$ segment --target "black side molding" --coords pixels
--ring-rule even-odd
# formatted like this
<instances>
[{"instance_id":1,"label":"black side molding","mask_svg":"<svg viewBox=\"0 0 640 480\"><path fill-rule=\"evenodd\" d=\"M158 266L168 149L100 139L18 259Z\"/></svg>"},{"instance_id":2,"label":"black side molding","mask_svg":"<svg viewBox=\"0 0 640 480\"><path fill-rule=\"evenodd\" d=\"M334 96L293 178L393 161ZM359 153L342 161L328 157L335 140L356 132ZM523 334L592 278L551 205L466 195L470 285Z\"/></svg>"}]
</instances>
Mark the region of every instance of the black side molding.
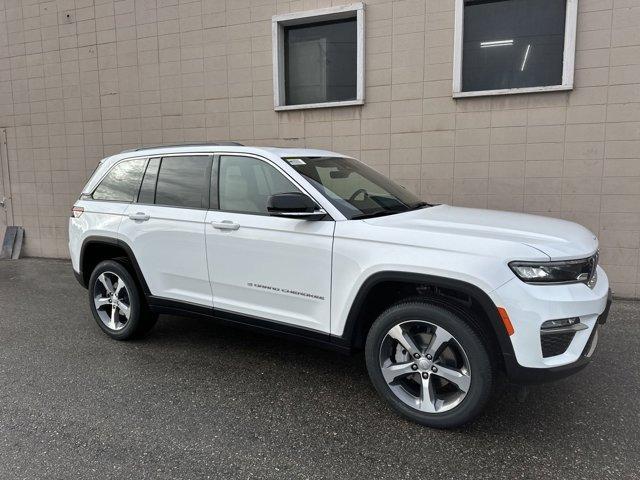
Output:
<instances>
[{"instance_id":1,"label":"black side molding","mask_svg":"<svg viewBox=\"0 0 640 480\"><path fill-rule=\"evenodd\" d=\"M327 333L283 323L260 317L245 315L196 304L149 295L147 299L150 309L155 313L161 313L185 316L193 316L218 321L224 324L248 329L312 345L337 351L346 354L350 353L351 349L340 342L336 342L337 338Z\"/></svg>"}]
</instances>

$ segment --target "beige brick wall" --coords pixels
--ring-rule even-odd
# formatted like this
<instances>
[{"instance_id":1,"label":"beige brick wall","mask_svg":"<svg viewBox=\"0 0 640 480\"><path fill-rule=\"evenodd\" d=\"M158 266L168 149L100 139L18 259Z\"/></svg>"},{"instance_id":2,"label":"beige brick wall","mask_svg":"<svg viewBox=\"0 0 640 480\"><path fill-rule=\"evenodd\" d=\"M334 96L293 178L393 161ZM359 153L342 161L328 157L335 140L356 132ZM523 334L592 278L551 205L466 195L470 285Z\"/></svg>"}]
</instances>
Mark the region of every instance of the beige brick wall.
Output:
<instances>
[{"instance_id":1,"label":"beige brick wall","mask_svg":"<svg viewBox=\"0 0 640 480\"><path fill-rule=\"evenodd\" d=\"M320 147L355 155L431 201L528 212L574 220L599 233L603 261L618 295L640 297L640 0L579 0L575 91L455 100L451 98L453 22L453 0L368 0L366 4L366 105L357 107L274 113L273 108L271 50L271 15L349 2L324 0L121 0L0 0L0 127L6 127L16 223L26 226L25 254L66 257L66 226L69 208L99 158L132 146L175 142L234 139L248 144Z\"/></svg>"}]
</instances>

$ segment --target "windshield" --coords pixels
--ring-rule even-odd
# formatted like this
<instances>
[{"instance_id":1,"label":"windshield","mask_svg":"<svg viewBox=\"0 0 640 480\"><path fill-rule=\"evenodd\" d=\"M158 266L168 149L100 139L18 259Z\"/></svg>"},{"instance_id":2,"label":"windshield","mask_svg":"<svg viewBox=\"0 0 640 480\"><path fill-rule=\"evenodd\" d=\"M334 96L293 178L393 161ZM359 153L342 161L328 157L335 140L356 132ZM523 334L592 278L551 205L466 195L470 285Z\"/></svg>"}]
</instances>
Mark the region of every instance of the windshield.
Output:
<instances>
[{"instance_id":1,"label":"windshield","mask_svg":"<svg viewBox=\"0 0 640 480\"><path fill-rule=\"evenodd\" d=\"M306 157L302 158L284 158L296 171L302 175L320 192L348 219L359 219L405 212L410 210L430 206L413 194L361 162L348 158L320 157Z\"/></svg>"}]
</instances>

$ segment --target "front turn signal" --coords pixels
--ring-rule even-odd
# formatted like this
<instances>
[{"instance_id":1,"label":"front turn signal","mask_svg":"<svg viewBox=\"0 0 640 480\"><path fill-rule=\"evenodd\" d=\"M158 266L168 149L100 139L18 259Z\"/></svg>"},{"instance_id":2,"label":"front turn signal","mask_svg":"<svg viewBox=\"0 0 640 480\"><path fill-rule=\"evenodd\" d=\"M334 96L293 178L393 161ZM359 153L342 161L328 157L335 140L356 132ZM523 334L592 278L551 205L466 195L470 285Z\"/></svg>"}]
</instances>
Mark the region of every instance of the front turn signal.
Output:
<instances>
[{"instance_id":1,"label":"front turn signal","mask_svg":"<svg viewBox=\"0 0 640 480\"><path fill-rule=\"evenodd\" d=\"M502 308L503 307L498 307L498 311L504 326L509 336L513 335L515 331L513 326L507 313L506 309Z\"/></svg>"}]
</instances>

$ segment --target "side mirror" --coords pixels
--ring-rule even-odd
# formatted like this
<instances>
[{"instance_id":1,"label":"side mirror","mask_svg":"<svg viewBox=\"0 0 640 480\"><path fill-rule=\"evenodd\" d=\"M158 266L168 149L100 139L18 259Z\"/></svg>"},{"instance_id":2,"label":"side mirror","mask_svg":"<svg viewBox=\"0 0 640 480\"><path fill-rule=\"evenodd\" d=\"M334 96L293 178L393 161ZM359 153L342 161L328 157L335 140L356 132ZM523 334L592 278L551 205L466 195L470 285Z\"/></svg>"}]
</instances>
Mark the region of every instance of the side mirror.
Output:
<instances>
[{"instance_id":1,"label":"side mirror","mask_svg":"<svg viewBox=\"0 0 640 480\"><path fill-rule=\"evenodd\" d=\"M267 210L271 216L300 219L313 220L319 220L325 216L326 212L322 209L309 197L303 193L295 192L290 193L283 193L272 195L268 198L267 205Z\"/></svg>"}]
</instances>

